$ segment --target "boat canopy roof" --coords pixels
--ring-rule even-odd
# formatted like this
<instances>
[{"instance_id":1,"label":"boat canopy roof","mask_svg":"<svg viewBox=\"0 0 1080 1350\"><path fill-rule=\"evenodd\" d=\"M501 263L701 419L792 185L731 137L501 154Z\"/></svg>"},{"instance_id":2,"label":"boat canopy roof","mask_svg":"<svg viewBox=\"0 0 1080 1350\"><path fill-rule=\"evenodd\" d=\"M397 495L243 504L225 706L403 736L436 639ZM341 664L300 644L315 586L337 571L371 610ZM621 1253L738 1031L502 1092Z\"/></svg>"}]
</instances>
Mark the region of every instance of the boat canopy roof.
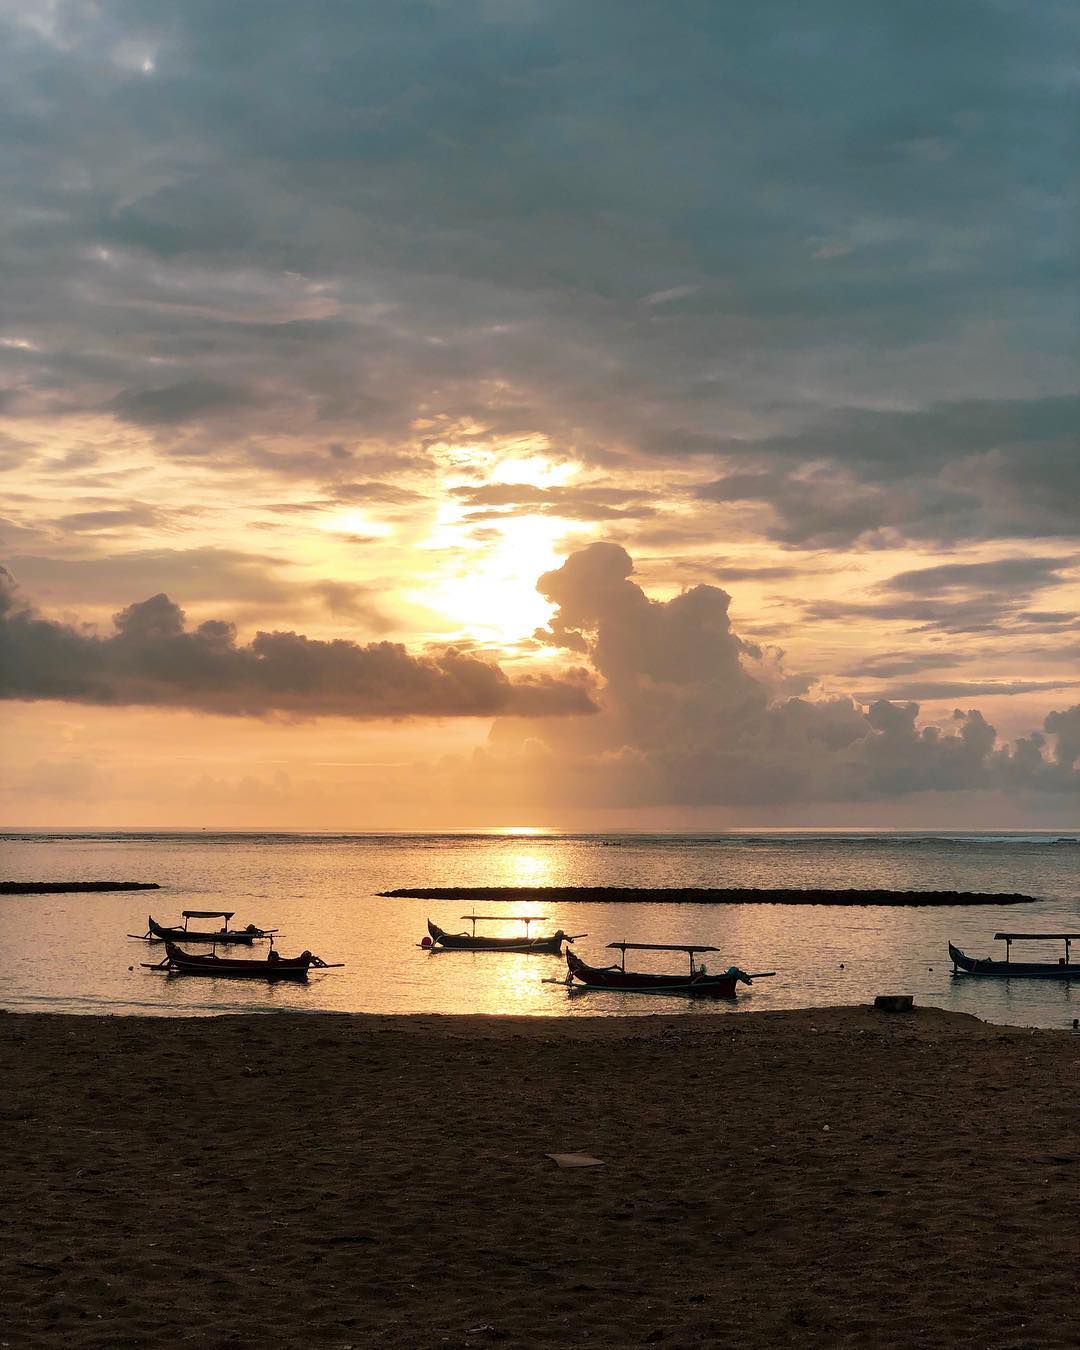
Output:
<instances>
[{"instance_id":1,"label":"boat canopy roof","mask_svg":"<svg viewBox=\"0 0 1080 1350\"><path fill-rule=\"evenodd\" d=\"M213 911L186 910L182 911L182 918L214 918L219 917L229 920L234 916L235 911Z\"/></svg>"},{"instance_id":2,"label":"boat canopy roof","mask_svg":"<svg viewBox=\"0 0 1080 1350\"><path fill-rule=\"evenodd\" d=\"M1019 940L1080 940L1080 933L1008 933L1000 932L995 934L995 940L1004 940L1008 941Z\"/></svg>"},{"instance_id":3,"label":"boat canopy roof","mask_svg":"<svg viewBox=\"0 0 1080 1350\"><path fill-rule=\"evenodd\" d=\"M548 916L525 916L509 914L505 915L488 914L482 915L467 914L459 917L475 921L485 920L508 921L515 921L527 923L545 921Z\"/></svg>"},{"instance_id":4,"label":"boat canopy roof","mask_svg":"<svg viewBox=\"0 0 1080 1350\"><path fill-rule=\"evenodd\" d=\"M699 944L663 944L620 942L607 943L608 949L633 950L678 951L687 953L712 952L721 951L718 947Z\"/></svg>"}]
</instances>

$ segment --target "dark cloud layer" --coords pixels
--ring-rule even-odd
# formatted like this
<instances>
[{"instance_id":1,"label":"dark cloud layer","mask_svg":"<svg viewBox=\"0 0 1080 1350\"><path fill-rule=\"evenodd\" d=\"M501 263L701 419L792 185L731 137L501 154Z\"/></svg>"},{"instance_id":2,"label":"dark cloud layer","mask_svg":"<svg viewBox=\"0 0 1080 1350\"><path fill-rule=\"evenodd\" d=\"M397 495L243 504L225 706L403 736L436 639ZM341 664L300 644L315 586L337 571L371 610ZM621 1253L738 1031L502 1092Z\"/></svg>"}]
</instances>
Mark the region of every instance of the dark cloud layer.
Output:
<instances>
[{"instance_id":1,"label":"dark cloud layer","mask_svg":"<svg viewBox=\"0 0 1080 1350\"><path fill-rule=\"evenodd\" d=\"M5 147L7 406L42 415L101 409L152 432L166 452L212 462L250 459L282 477L311 477L335 453L363 459L414 439L416 417L473 419L489 435L538 434L606 465L633 451L663 460L712 460L702 501L759 502L769 535L790 546L1078 535L1074 127L1076 14L1066 5L835 1L822 4L629 6L618 3L525 5L324 3L313 13L279 0L248 7L182 0L163 11L135 0L62 1L42 11L11 8L3 22ZM593 501L596 519L632 508Z\"/></svg>"},{"instance_id":2,"label":"dark cloud layer","mask_svg":"<svg viewBox=\"0 0 1080 1350\"><path fill-rule=\"evenodd\" d=\"M241 407L248 401L245 395L209 379L193 379L166 386L122 391L113 398L110 407L124 420L150 426L196 420L213 411Z\"/></svg>"},{"instance_id":3,"label":"dark cloud layer","mask_svg":"<svg viewBox=\"0 0 1080 1350\"><path fill-rule=\"evenodd\" d=\"M974 563L950 563L908 570L894 575L882 583L881 590L912 595L937 595L960 592L1006 593L1025 598L1040 589L1057 584L1061 579L1062 570L1076 562L1072 558L1027 556L1006 558Z\"/></svg>"},{"instance_id":4,"label":"dark cloud layer","mask_svg":"<svg viewBox=\"0 0 1080 1350\"><path fill-rule=\"evenodd\" d=\"M18 598L9 574L0 569L0 698L28 700L46 699L103 705L155 705L239 716L265 716L377 718L490 716L500 714L535 717L578 715L595 711L585 679L525 678L513 682L496 666L451 648L437 655L413 656L399 643L382 642L318 641L293 632L259 632L249 645L238 645L233 624L215 619L188 630L183 611L163 593L129 606L114 617L115 633L104 638L38 616Z\"/></svg>"},{"instance_id":5,"label":"dark cloud layer","mask_svg":"<svg viewBox=\"0 0 1080 1350\"><path fill-rule=\"evenodd\" d=\"M759 503L770 511L765 533L785 545L811 547L917 541L941 544L980 538L1077 537L1080 514L1080 396L1073 395L1013 400L988 398L960 403L943 402L916 412L881 412L858 409L837 410L795 434L738 441L720 436L707 447L740 467L697 489L704 501ZM1080 284L1074 275L1072 286L1080 301Z\"/></svg>"},{"instance_id":6,"label":"dark cloud layer","mask_svg":"<svg viewBox=\"0 0 1080 1350\"><path fill-rule=\"evenodd\" d=\"M900 572L876 587L882 598L865 601L824 600L807 602L804 611L813 618L833 621L854 618L909 625L913 631L957 634L990 633L1058 632L1076 627L1080 618L1074 611L1032 609L1031 597L1064 581L1063 570L1075 564L1073 558L1032 556L997 559L975 563L950 563Z\"/></svg>"}]
</instances>

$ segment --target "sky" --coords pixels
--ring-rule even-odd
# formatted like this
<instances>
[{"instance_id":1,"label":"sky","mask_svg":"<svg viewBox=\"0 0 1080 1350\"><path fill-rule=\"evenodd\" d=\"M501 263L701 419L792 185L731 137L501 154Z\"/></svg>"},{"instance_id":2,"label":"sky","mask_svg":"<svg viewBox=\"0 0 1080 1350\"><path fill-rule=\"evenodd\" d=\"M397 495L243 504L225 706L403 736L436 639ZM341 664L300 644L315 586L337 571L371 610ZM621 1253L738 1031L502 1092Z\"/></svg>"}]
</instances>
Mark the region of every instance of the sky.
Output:
<instances>
[{"instance_id":1,"label":"sky","mask_svg":"<svg viewBox=\"0 0 1080 1350\"><path fill-rule=\"evenodd\" d=\"M1062 0L824 0L816 5L459 0L427 3L0 0L0 732L0 824L338 829L875 827L1064 828L1080 824L1080 238L1080 14Z\"/></svg>"}]
</instances>

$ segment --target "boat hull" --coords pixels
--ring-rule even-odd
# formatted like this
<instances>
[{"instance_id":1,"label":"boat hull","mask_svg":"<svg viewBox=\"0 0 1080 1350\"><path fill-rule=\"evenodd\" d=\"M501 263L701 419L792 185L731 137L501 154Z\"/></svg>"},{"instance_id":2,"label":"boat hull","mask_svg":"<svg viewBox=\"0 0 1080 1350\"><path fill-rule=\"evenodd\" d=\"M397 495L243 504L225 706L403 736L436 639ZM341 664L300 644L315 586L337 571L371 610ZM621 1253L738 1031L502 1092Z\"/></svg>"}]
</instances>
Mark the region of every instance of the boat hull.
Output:
<instances>
[{"instance_id":1,"label":"boat hull","mask_svg":"<svg viewBox=\"0 0 1080 1350\"><path fill-rule=\"evenodd\" d=\"M1056 980L1080 980L1080 963L1034 963L992 960L988 958L975 958L968 956L950 943L949 954L955 971L967 974L985 976L1038 978Z\"/></svg>"},{"instance_id":2,"label":"boat hull","mask_svg":"<svg viewBox=\"0 0 1080 1350\"><path fill-rule=\"evenodd\" d=\"M310 952L295 958L280 958L276 960L252 960L217 957L213 955L195 955L185 952L170 941L166 941L166 962L162 967L180 974L217 978L259 979L274 982L285 980L306 980L313 959Z\"/></svg>"},{"instance_id":3,"label":"boat hull","mask_svg":"<svg viewBox=\"0 0 1080 1350\"><path fill-rule=\"evenodd\" d=\"M685 996L695 998L735 998L740 975L729 972L713 975L680 976L676 975L654 975L647 972L625 971L619 966L596 968L589 966L568 950L566 955L569 972L574 981L569 987L573 989L610 992L615 991L645 994Z\"/></svg>"},{"instance_id":4,"label":"boat hull","mask_svg":"<svg viewBox=\"0 0 1080 1350\"><path fill-rule=\"evenodd\" d=\"M565 934L561 931L549 936L534 938L499 938L447 933L429 920L427 924L429 934L432 940L432 950L463 951L494 951L508 953L554 955L561 954Z\"/></svg>"},{"instance_id":5,"label":"boat hull","mask_svg":"<svg viewBox=\"0 0 1080 1350\"><path fill-rule=\"evenodd\" d=\"M148 928L152 940L161 941L165 940L204 944L246 945L251 946L256 938L261 938L266 935L260 931L248 932L241 930L222 930L215 932L204 932L187 930L178 926L164 926L157 923L153 918L148 917Z\"/></svg>"}]
</instances>

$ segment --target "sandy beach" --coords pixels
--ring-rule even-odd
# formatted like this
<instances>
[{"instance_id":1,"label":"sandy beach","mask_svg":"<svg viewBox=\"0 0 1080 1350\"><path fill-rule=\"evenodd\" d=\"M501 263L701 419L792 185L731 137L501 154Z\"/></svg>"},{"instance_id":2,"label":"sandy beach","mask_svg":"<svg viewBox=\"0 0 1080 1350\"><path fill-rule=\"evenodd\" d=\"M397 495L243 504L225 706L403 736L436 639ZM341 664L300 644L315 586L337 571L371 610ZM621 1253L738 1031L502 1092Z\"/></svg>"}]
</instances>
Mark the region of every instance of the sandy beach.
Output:
<instances>
[{"instance_id":1,"label":"sandy beach","mask_svg":"<svg viewBox=\"0 0 1080 1350\"><path fill-rule=\"evenodd\" d=\"M854 1008L709 1017L552 1020L358 1016L258 1016L192 1020L2 1015L0 1342L4 1347L271 1346L661 1346L1074 1347L1080 1340L1075 1282L1080 1236L1076 1190L1080 1157L1075 1094L1080 1035L999 1028L929 1008L904 1017ZM606 1166L562 1171L545 1154L575 1151L596 1155Z\"/></svg>"}]
</instances>

